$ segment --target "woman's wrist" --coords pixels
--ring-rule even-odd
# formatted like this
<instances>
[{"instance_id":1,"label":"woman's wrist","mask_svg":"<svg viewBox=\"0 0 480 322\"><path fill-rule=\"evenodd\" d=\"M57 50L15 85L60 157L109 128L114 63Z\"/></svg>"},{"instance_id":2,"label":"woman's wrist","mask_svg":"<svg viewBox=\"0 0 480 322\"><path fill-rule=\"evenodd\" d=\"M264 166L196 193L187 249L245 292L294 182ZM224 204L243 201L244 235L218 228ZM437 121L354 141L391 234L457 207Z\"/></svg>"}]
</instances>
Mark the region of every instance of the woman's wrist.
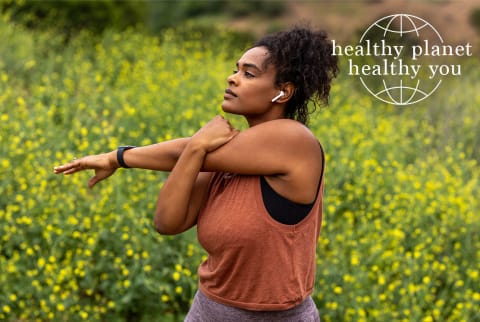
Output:
<instances>
[{"instance_id":1,"label":"woman's wrist","mask_svg":"<svg viewBox=\"0 0 480 322\"><path fill-rule=\"evenodd\" d=\"M188 143L187 144L185 148L192 152L196 154L202 154L206 155L208 152L208 142L205 142L205 141L198 138L192 137Z\"/></svg>"},{"instance_id":2,"label":"woman's wrist","mask_svg":"<svg viewBox=\"0 0 480 322\"><path fill-rule=\"evenodd\" d=\"M165 171L171 171L185 148L189 142L191 138L181 138L149 145L137 147L133 149L127 149L123 151L123 160L125 164L132 168ZM108 163L109 168L114 169L120 168L121 166L118 161L118 149L105 153Z\"/></svg>"},{"instance_id":3,"label":"woman's wrist","mask_svg":"<svg viewBox=\"0 0 480 322\"><path fill-rule=\"evenodd\" d=\"M111 169L116 169L120 168L120 164L118 163L117 156L117 150L112 151L104 154L107 156L108 163Z\"/></svg>"}]
</instances>

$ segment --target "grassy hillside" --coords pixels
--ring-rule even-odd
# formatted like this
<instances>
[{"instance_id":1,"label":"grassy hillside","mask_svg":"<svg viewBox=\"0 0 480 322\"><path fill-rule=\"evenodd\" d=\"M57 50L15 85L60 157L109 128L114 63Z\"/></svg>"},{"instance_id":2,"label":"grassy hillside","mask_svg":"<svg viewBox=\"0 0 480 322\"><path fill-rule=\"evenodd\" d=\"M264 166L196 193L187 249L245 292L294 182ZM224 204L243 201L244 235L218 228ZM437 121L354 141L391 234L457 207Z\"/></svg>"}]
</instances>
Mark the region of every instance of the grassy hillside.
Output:
<instances>
[{"instance_id":1,"label":"grassy hillside","mask_svg":"<svg viewBox=\"0 0 480 322\"><path fill-rule=\"evenodd\" d=\"M124 168L90 192L86 186L90 172L66 177L53 175L53 166L83 155L109 151L122 144L143 145L193 134L201 125L219 113L226 80L243 48L228 48L229 33L223 28L214 29L215 39L199 32L184 33L168 30L157 39L134 32L106 32L100 39L83 32L67 44L53 33L27 31L2 18L0 28L3 40L0 44L0 284L0 320L12 321L162 321L181 320L196 290L196 268L205 255L197 243L194 231L175 237L163 237L156 234L152 226L153 208L165 174ZM415 106L400 108L380 104L359 88L357 80L341 75L332 90L331 106L312 115L311 128L325 147L327 159L324 224L318 244L317 282L313 296L325 321L479 321L480 281L479 160L480 97L478 93L479 62L472 59L464 64L463 77L445 81L435 95ZM240 128L245 126L240 118L231 119Z\"/></svg>"}]
</instances>

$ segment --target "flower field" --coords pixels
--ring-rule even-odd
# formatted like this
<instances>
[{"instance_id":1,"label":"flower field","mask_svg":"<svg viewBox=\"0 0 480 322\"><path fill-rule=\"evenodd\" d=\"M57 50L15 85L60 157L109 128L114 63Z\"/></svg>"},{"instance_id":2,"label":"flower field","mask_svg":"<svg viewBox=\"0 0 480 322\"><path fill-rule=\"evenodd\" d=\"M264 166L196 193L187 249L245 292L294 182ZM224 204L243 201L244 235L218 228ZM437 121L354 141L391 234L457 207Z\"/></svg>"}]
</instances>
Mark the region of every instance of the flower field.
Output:
<instances>
[{"instance_id":1,"label":"flower field","mask_svg":"<svg viewBox=\"0 0 480 322\"><path fill-rule=\"evenodd\" d=\"M174 237L158 236L153 227L153 212L157 194L167 174L151 171L123 169L91 190L87 189L88 172L65 177L53 175L53 167L82 155L106 152L124 144L143 145L190 135L219 112L226 80L245 47L231 48L228 31L217 28L214 37L193 31L186 36L184 32L168 30L156 38L133 31L104 33L99 39L85 32L67 42L52 32L27 31L2 17L0 23L0 234L0 321L182 321L197 288L196 269L205 254L197 243L195 230ZM317 281L313 296L323 321L480 321L480 112L480 62L474 58L463 62L462 76L446 80L433 96L419 104L403 109L378 103L360 88L357 81L341 74L332 90L331 105L312 115L310 126L325 148L327 160L324 224L318 243ZM246 126L239 117L226 116L240 129Z\"/></svg>"}]
</instances>

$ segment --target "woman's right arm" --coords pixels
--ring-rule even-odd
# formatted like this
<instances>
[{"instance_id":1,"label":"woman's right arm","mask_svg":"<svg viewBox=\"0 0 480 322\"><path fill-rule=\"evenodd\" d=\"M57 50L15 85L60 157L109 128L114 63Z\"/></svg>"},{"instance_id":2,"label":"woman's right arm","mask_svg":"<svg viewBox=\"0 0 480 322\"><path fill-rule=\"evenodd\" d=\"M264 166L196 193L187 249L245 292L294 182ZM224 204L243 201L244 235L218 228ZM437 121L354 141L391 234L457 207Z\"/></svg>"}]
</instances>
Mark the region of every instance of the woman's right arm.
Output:
<instances>
[{"instance_id":1,"label":"woman's right arm","mask_svg":"<svg viewBox=\"0 0 480 322\"><path fill-rule=\"evenodd\" d=\"M163 171L171 171L179 158L190 139L191 138L181 138L150 145L127 150L124 152L123 157L125 162L129 167L134 168ZM116 163L116 150L113 158Z\"/></svg>"},{"instance_id":2,"label":"woman's right arm","mask_svg":"<svg viewBox=\"0 0 480 322\"><path fill-rule=\"evenodd\" d=\"M137 168L162 171L171 171L175 165L182 152L190 140L190 138L181 138L141 147L138 147L124 151L123 157L126 164L132 168ZM54 168L54 173L58 174L62 173L66 175L89 169L95 170L95 176L90 179L88 183L90 188L100 181L104 180L113 174L120 166L117 160L117 149L111 152L95 155L91 155L76 159L66 164Z\"/></svg>"}]
</instances>

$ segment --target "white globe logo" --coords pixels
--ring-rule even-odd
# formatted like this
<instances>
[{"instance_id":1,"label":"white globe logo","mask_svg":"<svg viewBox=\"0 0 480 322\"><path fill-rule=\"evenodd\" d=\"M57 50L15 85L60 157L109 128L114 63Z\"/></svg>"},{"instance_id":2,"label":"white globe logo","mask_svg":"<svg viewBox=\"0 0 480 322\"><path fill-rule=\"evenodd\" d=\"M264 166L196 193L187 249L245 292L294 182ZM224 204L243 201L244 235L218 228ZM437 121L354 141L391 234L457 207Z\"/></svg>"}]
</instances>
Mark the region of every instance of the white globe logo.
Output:
<instances>
[{"instance_id":1,"label":"white globe logo","mask_svg":"<svg viewBox=\"0 0 480 322\"><path fill-rule=\"evenodd\" d=\"M370 78L365 75L359 76L363 85L373 96L382 101L390 104L401 105L407 105L416 103L423 100L432 94L440 85L442 81L439 77L427 78L422 80L418 77L421 73L415 77L411 75L400 75L392 75L370 76ZM359 40L359 44L363 46L371 44L373 38L383 37L380 41L384 44L394 43L396 41L405 44L407 35L418 44L423 43L425 39L429 39L430 42L435 41L443 44L443 39L436 29L429 23L423 19L413 15L407 14L394 14L382 18L376 21L368 27ZM396 64L401 63L402 57L383 56L389 58L388 64ZM407 53L409 49L405 45L402 54ZM387 65L386 58L382 58L386 67L391 65ZM409 59L407 56L405 60Z\"/></svg>"}]
</instances>

